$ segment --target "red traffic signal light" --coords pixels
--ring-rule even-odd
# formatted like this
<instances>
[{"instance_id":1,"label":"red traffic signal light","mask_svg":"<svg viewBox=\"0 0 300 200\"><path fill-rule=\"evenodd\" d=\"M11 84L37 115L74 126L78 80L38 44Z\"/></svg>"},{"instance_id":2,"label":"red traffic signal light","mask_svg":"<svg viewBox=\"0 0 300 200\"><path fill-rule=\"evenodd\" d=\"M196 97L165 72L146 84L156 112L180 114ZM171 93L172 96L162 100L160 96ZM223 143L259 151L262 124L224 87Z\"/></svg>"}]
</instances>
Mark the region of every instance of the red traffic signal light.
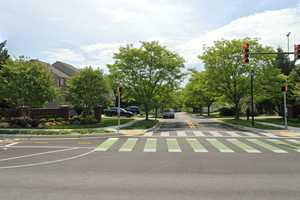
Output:
<instances>
[{"instance_id":1,"label":"red traffic signal light","mask_svg":"<svg viewBox=\"0 0 300 200\"><path fill-rule=\"evenodd\" d=\"M249 62L249 48L250 46L248 42L244 42L243 47L243 60L245 64L248 64Z\"/></svg>"},{"instance_id":2,"label":"red traffic signal light","mask_svg":"<svg viewBox=\"0 0 300 200\"><path fill-rule=\"evenodd\" d=\"M300 59L300 45L295 45L294 48L294 52L295 60L298 59Z\"/></svg>"}]
</instances>

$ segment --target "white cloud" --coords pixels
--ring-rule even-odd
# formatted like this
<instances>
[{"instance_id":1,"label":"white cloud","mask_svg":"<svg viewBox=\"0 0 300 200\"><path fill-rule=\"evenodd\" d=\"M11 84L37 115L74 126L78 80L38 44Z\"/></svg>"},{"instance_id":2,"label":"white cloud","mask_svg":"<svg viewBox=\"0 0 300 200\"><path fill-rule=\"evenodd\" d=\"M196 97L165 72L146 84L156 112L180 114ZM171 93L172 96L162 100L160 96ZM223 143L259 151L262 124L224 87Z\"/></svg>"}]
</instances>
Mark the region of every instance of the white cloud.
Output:
<instances>
[{"instance_id":1,"label":"white cloud","mask_svg":"<svg viewBox=\"0 0 300 200\"><path fill-rule=\"evenodd\" d=\"M281 47L286 48L287 39L286 38L286 34L290 31L293 33L291 34L299 37L300 33L300 4L298 7L273 11L268 11L252 15L235 20L228 24L215 30L210 31L202 36L194 38L176 47L181 50L182 53L185 57L188 63L196 63L199 61L197 57L202 52L204 44L208 46L212 45L214 41L222 39L231 39L238 38L242 39L248 37L255 38L259 38L262 43L266 45L273 46L274 48ZM295 41L296 42L300 43L300 38L296 38ZM294 43L294 38L292 36L291 42Z\"/></svg>"},{"instance_id":2,"label":"white cloud","mask_svg":"<svg viewBox=\"0 0 300 200\"><path fill-rule=\"evenodd\" d=\"M72 47L64 47L56 49L51 49L43 53L50 61L61 60L81 67L87 65L98 66L107 71L106 64L113 62L113 53L117 52L119 47L131 42L137 47L139 40L144 40L148 41L157 40L168 48L177 52L185 58L187 67L201 67L201 61L196 57L202 53L204 45L212 45L214 41L222 39L245 38L245 37L260 38L263 44L272 46L276 48L279 46L286 48L286 33L292 31L291 43L293 43L293 36L300 36L300 5L295 8L290 8L259 13L237 19L222 27L205 32L198 36L183 34L191 30L197 30L198 34L201 33L189 15L190 9L186 6L177 3L171 4L158 3L154 4L147 0L139 1L132 1L118 0L111 3L105 2L110 5L98 7L96 16L101 17L109 22L99 25L102 28L106 27L107 32L100 32L100 38L93 38L94 43L81 41L77 43L69 41ZM53 21L62 20L61 18L48 18ZM174 31L173 26L177 26L179 32ZM300 43L300 38L296 38L296 42ZM91 26L95 26L95 24L86 23ZM106 38L107 34L111 37ZM186 30L185 26L189 26ZM110 8L115 7L115 9Z\"/></svg>"},{"instance_id":3,"label":"white cloud","mask_svg":"<svg viewBox=\"0 0 300 200\"><path fill-rule=\"evenodd\" d=\"M82 62L84 61L84 57L80 54L70 49L62 48L58 48L56 49L52 49L48 51L43 52L47 57L49 59L46 59L52 62L59 61L75 63Z\"/></svg>"}]
</instances>

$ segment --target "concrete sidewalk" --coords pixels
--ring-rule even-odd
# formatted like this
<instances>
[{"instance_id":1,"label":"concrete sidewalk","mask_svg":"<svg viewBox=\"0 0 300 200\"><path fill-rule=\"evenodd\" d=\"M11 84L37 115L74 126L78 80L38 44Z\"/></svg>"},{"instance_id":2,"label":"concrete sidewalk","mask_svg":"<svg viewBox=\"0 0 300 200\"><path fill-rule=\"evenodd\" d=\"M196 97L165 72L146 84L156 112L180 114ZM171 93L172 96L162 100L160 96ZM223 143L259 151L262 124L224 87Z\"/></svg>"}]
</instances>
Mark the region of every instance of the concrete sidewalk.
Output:
<instances>
[{"instance_id":1,"label":"concrete sidewalk","mask_svg":"<svg viewBox=\"0 0 300 200\"><path fill-rule=\"evenodd\" d=\"M268 125L268 126L272 126L280 128L285 129L285 126L284 125L280 125L272 123L264 122L258 122L256 121L257 124ZM288 126L288 129L289 131L298 132L300 133L300 128L296 127Z\"/></svg>"}]
</instances>

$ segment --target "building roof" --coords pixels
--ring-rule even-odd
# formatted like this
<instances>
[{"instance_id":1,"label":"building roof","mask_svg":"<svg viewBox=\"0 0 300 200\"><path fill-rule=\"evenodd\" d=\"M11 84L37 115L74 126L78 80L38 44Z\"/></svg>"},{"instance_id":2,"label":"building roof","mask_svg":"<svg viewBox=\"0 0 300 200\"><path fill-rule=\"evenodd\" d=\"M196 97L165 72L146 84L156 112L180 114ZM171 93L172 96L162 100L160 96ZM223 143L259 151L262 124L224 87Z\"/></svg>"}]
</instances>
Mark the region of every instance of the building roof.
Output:
<instances>
[{"instance_id":1,"label":"building roof","mask_svg":"<svg viewBox=\"0 0 300 200\"><path fill-rule=\"evenodd\" d=\"M53 64L52 63L53 68L54 68L60 71L69 76L73 76L77 74L78 72L79 74L79 69L78 69L73 66L69 64L58 61L56 62Z\"/></svg>"},{"instance_id":2,"label":"building roof","mask_svg":"<svg viewBox=\"0 0 300 200\"><path fill-rule=\"evenodd\" d=\"M42 64L46 67L47 67L48 70L56 76L58 77L67 79L71 77L69 76L63 72L57 69L50 64L36 59L34 60L32 60L38 62Z\"/></svg>"}]
</instances>

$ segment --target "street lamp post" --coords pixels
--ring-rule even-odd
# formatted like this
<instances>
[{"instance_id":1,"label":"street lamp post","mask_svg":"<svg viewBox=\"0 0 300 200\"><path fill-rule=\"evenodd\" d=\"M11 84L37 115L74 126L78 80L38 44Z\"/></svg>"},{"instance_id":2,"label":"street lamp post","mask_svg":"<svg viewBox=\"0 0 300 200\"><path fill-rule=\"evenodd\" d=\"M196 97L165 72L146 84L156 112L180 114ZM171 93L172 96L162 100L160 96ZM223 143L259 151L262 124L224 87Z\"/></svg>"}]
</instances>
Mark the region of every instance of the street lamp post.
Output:
<instances>
[{"instance_id":1,"label":"street lamp post","mask_svg":"<svg viewBox=\"0 0 300 200\"><path fill-rule=\"evenodd\" d=\"M286 89L287 85L287 83L286 81L285 89L283 93L284 97L284 116L285 128L288 129L288 124L287 117L288 113L287 106L287 93ZM290 32L286 35L287 37L287 52L289 52L289 48L290 44L289 46L290 39L289 39L291 32Z\"/></svg>"}]
</instances>

